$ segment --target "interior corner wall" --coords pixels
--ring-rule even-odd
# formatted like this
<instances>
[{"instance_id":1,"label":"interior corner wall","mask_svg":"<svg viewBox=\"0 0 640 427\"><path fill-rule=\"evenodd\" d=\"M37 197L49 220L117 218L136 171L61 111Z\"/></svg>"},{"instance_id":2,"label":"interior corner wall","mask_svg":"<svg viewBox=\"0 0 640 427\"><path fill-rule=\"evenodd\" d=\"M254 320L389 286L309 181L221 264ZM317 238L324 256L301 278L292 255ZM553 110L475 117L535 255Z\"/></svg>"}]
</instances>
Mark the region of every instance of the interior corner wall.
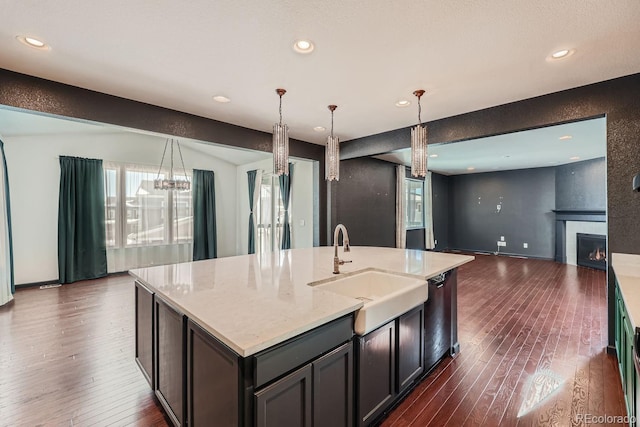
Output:
<instances>
[{"instance_id":1,"label":"interior corner wall","mask_svg":"<svg viewBox=\"0 0 640 427\"><path fill-rule=\"evenodd\" d=\"M15 279L17 285L58 280L57 249L57 234L59 179L60 175L59 156L64 155L103 159L109 161L154 165L159 159L163 147L157 143L158 139L141 134L93 134L37 135L17 137L4 137L10 187ZM186 168L212 169L215 173L218 243L218 256L228 256L235 254L236 188L236 175L235 166L222 160L192 151L185 145L181 144Z\"/></svg>"},{"instance_id":2,"label":"interior corner wall","mask_svg":"<svg viewBox=\"0 0 640 427\"><path fill-rule=\"evenodd\" d=\"M607 201L606 198L606 162L605 158L600 158L567 164L556 167L556 210L606 210Z\"/></svg>"},{"instance_id":3,"label":"interior corner wall","mask_svg":"<svg viewBox=\"0 0 640 427\"><path fill-rule=\"evenodd\" d=\"M332 186L332 207L335 217L331 220L332 225L340 223L344 224L348 231L351 244L355 246L370 246L395 247L395 217L396 169L394 164L371 158L359 158L340 162L340 180Z\"/></svg>"},{"instance_id":4,"label":"interior corner wall","mask_svg":"<svg viewBox=\"0 0 640 427\"><path fill-rule=\"evenodd\" d=\"M450 185L450 177L432 172L432 211L433 217L434 239L437 242L434 249L437 251L442 251L450 248L450 223L449 219L450 213L450 200L451 196Z\"/></svg>"},{"instance_id":5,"label":"interior corner wall","mask_svg":"<svg viewBox=\"0 0 640 427\"><path fill-rule=\"evenodd\" d=\"M459 175L451 177L452 183L452 207L450 213L454 232L452 238L451 247L455 249L490 252L498 251L509 254L550 259L554 259L555 243L555 213L555 168L537 168L521 170ZM498 247L497 243L503 235L506 247ZM525 242L529 248L523 248Z\"/></svg>"}]
</instances>

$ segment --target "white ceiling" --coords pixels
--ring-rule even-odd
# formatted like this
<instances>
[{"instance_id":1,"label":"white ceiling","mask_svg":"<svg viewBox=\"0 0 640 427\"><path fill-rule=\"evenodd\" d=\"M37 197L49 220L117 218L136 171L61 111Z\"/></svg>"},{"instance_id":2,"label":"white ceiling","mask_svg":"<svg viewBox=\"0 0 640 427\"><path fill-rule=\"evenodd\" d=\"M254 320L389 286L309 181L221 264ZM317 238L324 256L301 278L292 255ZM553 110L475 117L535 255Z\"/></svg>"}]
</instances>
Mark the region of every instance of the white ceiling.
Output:
<instances>
[{"instance_id":1,"label":"white ceiling","mask_svg":"<svg viewBox=\"0 0 640 427\"><path fill-rule=\"evenodd\" d=\"M92 134L112 134L115 140L119 134L136 134L147 141L151 138L157 138L160 151L169 136L150 132L84 121L63 119L42 114L36 114L12 109L0 108L0 137L7 139L38 135ZM183 146L204 155L216 157L235 165L241 165L273 157L270 153L237 148L184 138L180 138L179 142Z\"/></svg>"},{"instance_id":2,"label":"white ceiling","mask_svg":"<svg viewBox=\"0 0 640 427\"><path fill-rule=\"evenodd\" d=\"M556 166L573 162L606 157L606 118L599 118L501 135L452 143L432 144L428 146L429 155L438 155L428 158L428 170L442 174L451 175L501 171L528 168ZM410 149L403 149L374 157L384 160L408 166L412 163ZM567 139L559 139L568 136L572 137Z\"/></svg>"},{"instance_id":3,"label":"white ceiling","mask_svg":"<svg viewBox=\"0 0 640 427\"><path fill-rule=\"evenodd\" d=\"M311 128L330 125L329 104L337 104L335 131L342 141L412 125L417 121L417 108L411 92L420 88L428 90L423 100L423 120L432 120L634 73L640 72L640 2L636 0L548 0L530 1L406 0L400 3L383 0L267 0L111 1L59 0L47 2L0 0L0 67L268 132L278 117L278 99L274 90L280 86L288 90L283 101L283 115L292 137L322 144L328 132L316 133ZM17 42L17 35L36 36L52 46L49 51L39 51ZM317 45L310 55L296 54L291 47L297 38L308 38ZM563 48L576 49L574 54L560 62L545 59L554 51ZM405 97L414 103L408 108L396 108L393 103ZM211 100L218 93L233 101L222 105Z\"/></svg>"}]
</instances>

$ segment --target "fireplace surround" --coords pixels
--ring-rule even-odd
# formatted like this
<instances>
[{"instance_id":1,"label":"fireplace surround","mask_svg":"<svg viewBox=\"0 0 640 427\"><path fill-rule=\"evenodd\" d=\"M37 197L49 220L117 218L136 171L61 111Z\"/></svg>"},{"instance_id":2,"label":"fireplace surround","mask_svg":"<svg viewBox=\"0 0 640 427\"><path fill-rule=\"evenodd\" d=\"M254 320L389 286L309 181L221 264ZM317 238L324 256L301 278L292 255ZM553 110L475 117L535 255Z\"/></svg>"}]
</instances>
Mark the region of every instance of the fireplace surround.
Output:
<instances>
[{"instance_id":1,"label":"fireplace surround","mask_svg":"<svg viewBox=\"0 0 640 427\"><path fill-rule=\"evenodd\" d=\"M555 262L567 263L567 256L566 249L567 245L566 238L566 225L567 221L603 222L606 222L606 211L602 210L554 210L556 222L555 241L556 241L555 258Z\"/></svg>"}]
</instances>

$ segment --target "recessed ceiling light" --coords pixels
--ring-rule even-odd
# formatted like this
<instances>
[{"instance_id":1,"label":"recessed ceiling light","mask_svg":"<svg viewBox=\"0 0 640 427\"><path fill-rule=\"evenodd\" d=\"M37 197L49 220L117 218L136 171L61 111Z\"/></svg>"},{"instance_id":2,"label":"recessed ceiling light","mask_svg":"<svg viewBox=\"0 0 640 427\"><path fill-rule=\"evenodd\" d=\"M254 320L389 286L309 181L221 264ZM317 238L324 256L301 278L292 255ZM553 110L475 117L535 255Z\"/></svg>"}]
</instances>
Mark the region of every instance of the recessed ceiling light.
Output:
<instances>
[{"instance_id":1,"label":"recessed ceiling light","mask_svg":"<svg viewBox=\"0 0 640 427\"><path fill-rule=\"evenodd\" d=\"M406 100L400 100L395 103L396 107L406 107L410 105L411 104L410 101Z\"/></svg>"},{"instance_id":2,"label":"recessed ceiling light","mask_svg":"<svg viewBox=\"0 0 640 427\"><path fill-rule=\"evenodd\" d=\"M314 45L311 41L302 39L296 41L293 46L294 51L295 51L302 54L306 54L311 53L314 49Z\"/></svg>"},{"instance_id":3,"label":"recessed ceiling light","mask_svg":"<svg viewBox=\"0 0 640 427\"><path fill-rule=\"evenodd\" d=\"M25 36L17 36L16 39L22 43L30 47L42 50L49 50L50 48L47 44L37 38Z\"/></svg>"},{"instance_id":4,"label":"recessed ceiling light","mask_svg":"<svg viewBox=\"0 0 640 427\"><path fill-rule=\"evenodd\" d=\"M573 156L572 158L571 156L569 160L578 160L581 158L578 156Z\"/></svg>"},{"instance_id":5,"label":"recessed ceiling light","mask_svg":"<svg viewBox=\"0 0 640 427\"><path fill-rule=\"evenodd\" d=\"M322 132L326 130L326 128L322 126L317 126L312 129L317 132Z\"/></svg>"},{"instance_id":6,"label":"recessed ceiling light","mask_svg":"<svg viewBox=\"0 0 640 427\"><path fill-rule=\"evenodd\" d=\"M222 95L217 95L213 97L214 100L220 103L228 103L231 101L230 98L226 97Z\"/></svg>"},{"instance_id":7,"label":"recessed ceiling light","mask_svg":"<svg viewBox=\"0 0 640 427\"><path fill-rule=\"evenodd\" d=\"M475 167L468 167L467 170L471 171L475 170Z\"/></svg>"},{"instance_id":8,"label":"recessed ceiling light","mask_svg":"<svg viewBox=\"0 0 640 427\"><path fill-rule=\"evenodd\" d=\"M567 140L572 139L572 136L570 135L565 135L560 137L559 136L559 140Z\"/></svg>"},{"instance_id":9,"label":"recessed ceiling light","mask_svg":"<svg viewBox=\"0 0 640 427\"><path fill-rule=\"evenodd\" d=\"M432 154L428 157L434 158L438 157L438 154Z\"/></svg>"},{"instance_id":10,"label":"recessed ceiling light","mask_svg":"<svg viewBox=\"0 0 640 427\"><path fill-rule=\"evenodd\" d=\"M563 59L573 54L574 50L570 49L564 49L553 52L550 56L550 59L555 60Z\"/></svg>"}]
</instances>

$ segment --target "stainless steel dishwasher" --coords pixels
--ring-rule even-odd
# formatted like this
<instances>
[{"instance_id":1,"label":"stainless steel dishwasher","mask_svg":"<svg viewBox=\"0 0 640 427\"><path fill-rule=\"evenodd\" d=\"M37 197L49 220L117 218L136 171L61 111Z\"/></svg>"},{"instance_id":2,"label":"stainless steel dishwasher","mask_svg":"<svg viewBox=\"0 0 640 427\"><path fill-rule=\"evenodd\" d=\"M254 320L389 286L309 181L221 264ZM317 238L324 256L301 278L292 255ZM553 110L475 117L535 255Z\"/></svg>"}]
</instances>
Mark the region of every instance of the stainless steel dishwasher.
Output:
<instances>
[{"instance_id":1,"label":"stainless steel dishwasher","mask_svg":"<svg viewBox=\"0 0 640 427\"><path fill-rule=\"evenodd\" d=\"M451 281L455 279L455 271L451 270L428 280L428 299L425 305L424 315L425 341L425 366L426 370L431 370L436 364L441 359L451 351L452 345L452 290Z\"/></svg>"}]
</instances>

